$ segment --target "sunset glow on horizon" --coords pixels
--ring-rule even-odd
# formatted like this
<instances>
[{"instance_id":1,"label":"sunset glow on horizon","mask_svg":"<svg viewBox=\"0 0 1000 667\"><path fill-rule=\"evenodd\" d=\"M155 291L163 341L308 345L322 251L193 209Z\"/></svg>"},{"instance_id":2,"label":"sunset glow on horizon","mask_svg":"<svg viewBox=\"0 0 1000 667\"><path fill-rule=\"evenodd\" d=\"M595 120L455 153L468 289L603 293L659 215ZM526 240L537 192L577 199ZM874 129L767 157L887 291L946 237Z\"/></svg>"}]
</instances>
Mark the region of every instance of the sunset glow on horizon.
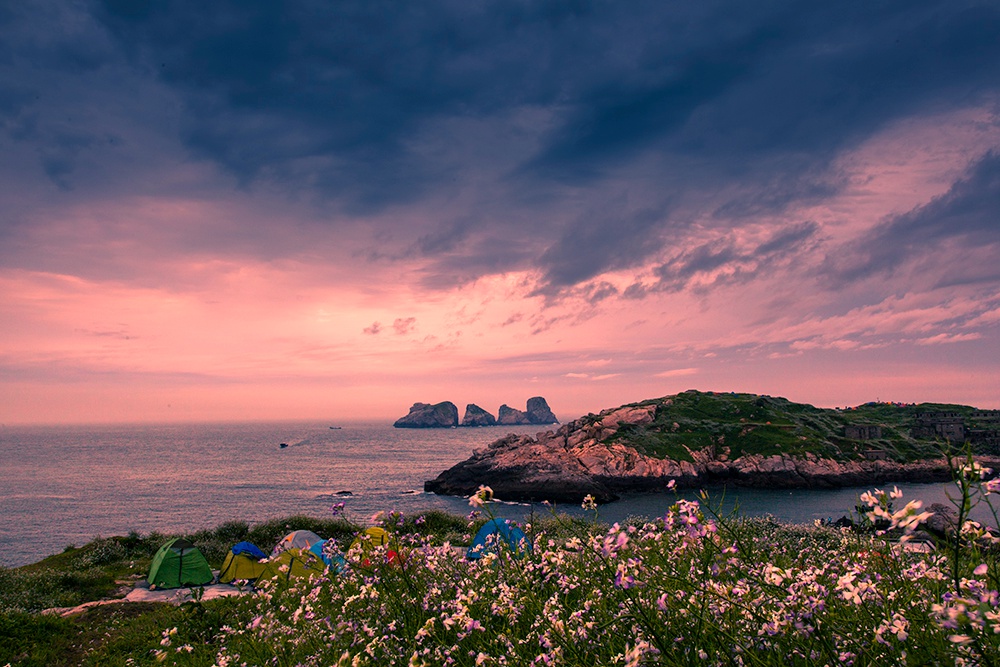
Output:
<instances>
[{"instance_id":1,"label":"sunset glow on horizon","mask_svg":"<svg viewBox=\"0 0 1000 667\"><path fill-rule=\"evenodd\" d=\"M285 419L396 419L415 402L475 403L491 412L543 395L559 419L690 389L762 393L831 408L873 401L946 402L1000 409L1000 20L1000 6L980 2L830 5L711 3L435 3L400 7L370 3L170 3L111 1L14 6L0 12L0 71L9 85L0 94L3 193L0 212L0 424Z\"/></svg>"}]
</instances>

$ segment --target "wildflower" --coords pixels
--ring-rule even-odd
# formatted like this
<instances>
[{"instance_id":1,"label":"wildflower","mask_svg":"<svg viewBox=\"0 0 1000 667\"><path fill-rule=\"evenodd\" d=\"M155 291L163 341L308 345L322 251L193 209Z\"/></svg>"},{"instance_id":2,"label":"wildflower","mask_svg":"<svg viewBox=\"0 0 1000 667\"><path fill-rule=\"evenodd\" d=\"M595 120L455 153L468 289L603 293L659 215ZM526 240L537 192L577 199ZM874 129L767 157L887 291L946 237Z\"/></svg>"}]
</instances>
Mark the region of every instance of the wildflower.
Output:
<instances>
[{"instance_id":1,"label":"wildflower","mask_svg":"<svg viewBox=\"0 0 1000 667\"><path fill-rule=\"evenodd\" d=\"M992 473L992 469L984 467L977 462L974 461L961 467L959 471L966 479L975 481L983 479Z\"/></svg>"},{"instance_id":2,"label":"wildflower","mask_svg":"<svg viewBox=\"0 0 1000 667\"><path fill-rule=\"evenodd\" d=\"M986 563L982 563L974 569L973 573L978 576L981 576L987 573L988 567Z\"/></svg>"},{"instance_id":3,"label":"wildflower","mask_svg":"<svg viewBox=\"0 0 1000 667\"><path fill-rule=\"evenodd\" d=\"M673 491L676 487L676 482L674 479L670 479L672 480L669 480L666 486L667 490Z\"/></svg>"},{"instance_id":4,"label":"wildflower","mask_svg":"<svg viewBox=\"0 0 1000 667\"><path fill-rule=\"evenodd\" d=\"M913 532L920 524L924 522L933 515L929 512L917 512L922 506L922 502L918 500L908 502L905 507L888 517L890 519L892 528L901 528L907 533Z\"/></svg>"},{"instance_id":5,"label":"wildflower","mask_svg":"<svg viewBox=\"0 0 1000 667\"><path fill-rule=\"evenodd\" d=\"M481 485L475 494L469 497L469 504L474 507L484 507L486 503L493 501L493 491L491 487L483 485Z\"/></svg>"},{"instance_id":6,"label":"wildflower","mask_svg":"<svg viewBox=\"0 0 1000 667\"><path fill-rule=\"evenodd\" d=\"M596 500L592 494L587 494L584 499L581 506L583 510L596 510L597 508Z\"/></svg>"},{"instance_id":7,"label":"wildflower","mask_svg":"<svg viewBox=\"0 0 1000 667\"><path fill-rule=\"evenodd\" d=\"M333 517L340 515L344 510L345 506L345 502L340 502L331 506L330 509Z\"/></svg>"},{"instance_id":8,"label":"wildflower","mask_svg":"<svg viewBox=\"0 0 1000 667\"><path fill-rule=\"evenodd\" d=\"M908 636L908 623L905 618L897 613L894 617L889 629L894 633L899 641L905 641Z\"/></svg>"}]
</instances>

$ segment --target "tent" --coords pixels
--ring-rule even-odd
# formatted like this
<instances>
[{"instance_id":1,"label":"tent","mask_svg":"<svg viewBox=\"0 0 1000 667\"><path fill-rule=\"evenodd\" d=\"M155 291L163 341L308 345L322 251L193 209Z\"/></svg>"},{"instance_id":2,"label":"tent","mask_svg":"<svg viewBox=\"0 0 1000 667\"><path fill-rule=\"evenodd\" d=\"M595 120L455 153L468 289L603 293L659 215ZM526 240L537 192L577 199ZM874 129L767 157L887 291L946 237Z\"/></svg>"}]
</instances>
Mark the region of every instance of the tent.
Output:
<instances>
[{"instance_id":1,"label":"tent","mask_svg":"<svg viewBox=\"0 0 1000 667\"><path fill-rule=\"evenodd\" d=\"M213 581L213 573L204 557L194 544L181 538L176 538L164 544L154 555L148 576L149 586L164 589L207 585Z\"/></svg>"},{"instance_id":2,"label":"tent","mask_svg":"<svg viewBox=\"0 0 1000 667\"><path fill-rule=\"evenodd\" d=\"M326 571L326 566L322 559L318 557L307 549L295 548L289 548L265 562L265 568L258 580L265 579L280 579L286 581L296 578L318 577L324 575Z\"/></svg>"},{"instance_id":3,"label":"tent","mask_svg":"<svg viewBox=\"0 0 1000 667\"><path fill-rule=\"evenodd\" d=\"M321 559L326 566L335 570L339 573L346 569L346 561L341 554L336 554L331 558L323 551L329 540L325 540L315 543L308 548L310 552Z\"/></svg>"},{"instance_id":4,"label":"tent","mask_svg":"<svg viewBox=\"0 0 1000 667\"><path fill-rule=\"evenodd\" d=\"M255 581L266 570L266 564L259 562L267 556L252 543L243 541L233 546L227 555L220 571L218 580L222 583L228 583L234 580L244 580Z\"/></svg>"},{"instance_id":5,"label":"tent","mask_svg":"<svg viewBox=\"0 0 1000 667\"><path fill-rule=\"evenodd\" d=\"M312 531L304 530L297 530L288 534L277 543L272 551L271 556L273 558L282 552L289 549L307 549L313 544L324 539Z\"/></svg>"},{"instance_id":6,"label":"tent","mask_svg":"<svg viewBox=\"0 0 1000 667\"><path fill-rule=\"evenodd\" d=\"M467 559L475 560L480 558L486 553L497 553L500 544L506 544L515 557L520 558L532 550L532 545L521 529L506 519L495 518L486 522L478 531L466 555Z\"/></svg>"},{"instance_id":7,"label":"tent","mask_svg":"<svg viewBox=\"0 0 1000 667\"><path fill-rule=\"evenodd\" d=\"M357 536L351 544L351 549L360 544L365 551L369 551L372 546L382 546L388 544L389 540L389 533L381 527L368 527L363 533Z\"/></svg>"},{"instance_id":8,"label":"tent","mask_svg":"<svg viewBox=\"0 0 1000 667\"><path fill-rule=\"evenodd\" d=\"M363 556L361 565L366 567L371 565L370 557L373 547L385 546L390 545L390 535L387 531L380 527L375 526L368 528L361 534L356 537L352 543L350 549L360 546ZM388 548L385 552L386 562L396 565L400 565L404 563L405 559L404 554L393 548Z\"/></svg>"}]
</instances>

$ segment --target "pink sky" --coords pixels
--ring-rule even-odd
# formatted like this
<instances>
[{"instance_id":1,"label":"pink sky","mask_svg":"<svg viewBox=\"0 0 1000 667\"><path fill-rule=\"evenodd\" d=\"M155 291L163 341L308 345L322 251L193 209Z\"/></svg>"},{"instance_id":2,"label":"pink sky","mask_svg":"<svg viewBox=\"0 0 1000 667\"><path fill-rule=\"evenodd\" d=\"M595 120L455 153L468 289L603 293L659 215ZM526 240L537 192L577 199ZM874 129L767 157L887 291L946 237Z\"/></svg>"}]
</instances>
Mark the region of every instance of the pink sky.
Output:
<instances>
[{"instance_id":1,"label":"pink sky","mask_svg":"<svg viewBox=\"0 0 1000 667\"><path fill-rule=\"evenodd\" d=\"M831 408L874 400L951 402L1000 409L1000 128L994 71L958 71L964 23L941 28L955 42L914 91L884 92L877 73L859 66L852 84L865 92L848 114L829 101L850 93L840 70L856 61L837 48L862 52L897 33L901 58L911 37L933 23L887 21L853 38L809 21L811 33L743 53L738 35L783 19L749 10L722 35L691 33L683 43L640 52L619 51L585 71L565 68L556 51L582 48L566 33L539 20L523 47L541 57L544 31L553 30L548 62L559 96L541 74L518 87L517 53L483 48L424 64L429 69L350 88L356 109L310 95L308 81L285 87L277 59L270 73L184 69L191 58L219 35L207 30L170 50L156 30L172 16L122 17L52 6L47 19L62 28L47 34L42 18L16 13L17 38L5 70L25 94L5 110L0 250L0 423L266 419L396 419L415 401L475 403L494 413L502 402L521 409L529 396L543 395L560 419L689 389L764 393ZM760 62L663 106L657 94L679 95L677 58L709 49ZM419 78L425 97L388 112L409 77ZM809 80L781 102L780 113L798 113L775 127L774 88ZM36 52L65 53L67 43L80 51L63 61L28 58ZM631 20L607 8L609 31L627 30ZM269 91L268 103L241 97L241 84ZM419 48L416 42L386 56L408 61ZM593 19L592 47L610 49Z\"/></svg>"}]
</instances>

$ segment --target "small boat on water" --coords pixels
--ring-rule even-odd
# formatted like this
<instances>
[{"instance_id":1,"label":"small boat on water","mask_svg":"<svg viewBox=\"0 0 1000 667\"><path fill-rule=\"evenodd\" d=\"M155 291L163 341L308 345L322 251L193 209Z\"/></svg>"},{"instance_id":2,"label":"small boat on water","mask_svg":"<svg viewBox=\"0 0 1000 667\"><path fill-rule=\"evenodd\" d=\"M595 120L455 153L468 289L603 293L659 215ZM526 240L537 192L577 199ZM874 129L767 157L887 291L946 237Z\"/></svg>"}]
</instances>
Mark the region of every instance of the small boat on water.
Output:
<instances>
[{"instance_id":1,"label":"small boat on water","mask_svg":"<svg viewBox=\"0 0 1000 667\"><path fill-rule=\"evenodd\" d=\"M279 446L279 448L283 449L288 447L288 444L286 443L280 443Z\"/></svg>"},{"instance_id":2,"label":"small boat on water","mask_svg":"<svg viewBox=\"0 0 1000 667\"><path fill-rule=\"evenodd\" d=\"M340 430L343 428L339 426L329 426L329 429L334 430Z\"/></svg>"}]
</instances>

